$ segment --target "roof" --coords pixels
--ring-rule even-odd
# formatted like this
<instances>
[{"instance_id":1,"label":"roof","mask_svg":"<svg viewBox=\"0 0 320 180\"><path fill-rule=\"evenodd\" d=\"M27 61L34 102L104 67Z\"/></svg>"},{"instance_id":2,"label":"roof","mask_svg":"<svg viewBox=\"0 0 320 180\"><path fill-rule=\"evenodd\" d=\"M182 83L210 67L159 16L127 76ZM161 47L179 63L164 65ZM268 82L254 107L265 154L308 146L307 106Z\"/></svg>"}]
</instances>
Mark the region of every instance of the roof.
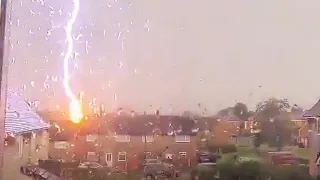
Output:
<instances>
[{"instance_id":1,"label":"roof","mask_svg":"<svg viewBox=\"0 0 320 180\"><path fill-rule=\"evenodd\" d=\"M306 117L316 117L320 116L320 99L313 107L305 112L303 116Z\"/></svg>"},{"instance_id":2,"label":"roof","mask_svg":"<svg viewBox=\"0 0 320 180\"><path fill-rule=\"evenodd\" d=\"M244 121L242 120L238 117L234 115L230 115L223 117L223 121L224 120L228 122L240 122Z\"/></svg>"},{"instance_id":3,"label":"roof","mask_svg":"<svg viewBox=\"0 0 320 180\"><path fill-rule=\"evenodd\" d=\"M27 102L23 100L17 95L13 93L8 93L7 96L6 108L5 119L5 132L8 133L12 133L16 134L29 132L43 129L47 129L51 126L50 125L42 120L35 111L34 112Z\"/></svg>"},{"instance_id":4,"label":"roof","mask_svg":"<svg viewBox=\"0 0 320 180\"><path fill-rule=\"evenodd\" d=\"M172 134L180 135L193 135L196 130L195 121L188 117L176 116L167 116L145 115L139 115L132 117L124 116L122 117L120 116L114 119L114 131L118 134L136 135L153 134L157 131L163 135L174 135Z\"/></svg>"},{"instance_id":5,"label":"roof","mask_svg":"<svg viewBox=\"0 0 320 180\"><path fill-rule=\"evenodd\" d=\"M124 135L139 136L155 134L156 133L162 135L196 135L198 131L197 122L187 117L177 116L168 116L146 115L127 116L121 115L108 115L102 118L98 117L90 117L86 120L85 120L80 124L73 124L67 120L54 121L60 127L60 132L52 130L50 134L51 140L64 141L73 138L77 135L98 134L105 134L107 135L111 133L113 134Z\"/></svg>"},{"instance_id":6,"label":"roof","mask_svg":"<svg viewBox=\"0 0 320 180\"><path fill-rule=\"evenodd\" d=\"M306 112L307 111L304 111L300 112L292 112L291 115L292 120L300 120L305 121L306 119L304 116Z\"/></svg>"}]
</instances>

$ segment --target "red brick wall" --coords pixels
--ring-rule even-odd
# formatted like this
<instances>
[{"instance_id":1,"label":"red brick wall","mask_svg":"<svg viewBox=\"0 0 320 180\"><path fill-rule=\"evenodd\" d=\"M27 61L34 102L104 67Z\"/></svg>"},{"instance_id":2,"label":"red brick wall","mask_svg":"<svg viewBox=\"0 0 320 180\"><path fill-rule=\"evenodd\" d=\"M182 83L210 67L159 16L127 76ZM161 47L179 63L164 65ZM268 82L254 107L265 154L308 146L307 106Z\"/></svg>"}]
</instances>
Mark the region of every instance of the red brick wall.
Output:
<instances>
[{"instance_id":1,"label":"red brick wall","mask_svg":"<svg viewBox=\"0 0 320 180\"><path fill-rule=\"evenodd\" d=\"M133 168L138 168L141 164L144 159L145 144L142 140L142 136L131 136L130 142L116 142L114 137L110 136L100 136L96 142L86 142L86 137L79 137L71 142L69 143L74 144L72 148L65 150L58 150L51 144L50 148L49 153L52 158L63 158L69 160L73 159L84 160L86 156L87 152L97 152L97 155L100 151L100 163L105 165L105 153L112 153L113 163L113 167L119 167L120 169ZM190 160L191 165L196 165L196 137L191 137L191 142L187 143L176 143L174 137L170 136L159 136L154 138L154 142L147 143L146 147L146 151L151 153L157 155L161 153L165 150L164 154L169 153L174 155L174 161L175 165L180 166L181 164L184 166L188 166ZM118 161L118 152L126 152L127 156L127 161ZM186 152L187 154L186 158L180 157L179 152Z\"/></svg>"}]
</instances>

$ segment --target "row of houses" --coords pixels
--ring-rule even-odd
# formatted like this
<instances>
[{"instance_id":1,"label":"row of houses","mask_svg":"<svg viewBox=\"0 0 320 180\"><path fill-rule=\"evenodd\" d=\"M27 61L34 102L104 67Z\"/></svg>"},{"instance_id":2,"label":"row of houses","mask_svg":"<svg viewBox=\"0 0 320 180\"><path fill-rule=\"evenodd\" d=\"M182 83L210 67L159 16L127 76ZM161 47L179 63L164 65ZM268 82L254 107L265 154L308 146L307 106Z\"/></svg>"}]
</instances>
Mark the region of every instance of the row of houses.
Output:
<instances>
[{"instance_id":1,"label":"row of houses","mask_svg":"<svg viewBox=\"0 0 320 180\"><path fill-rule=\"evenodd\" d=\"M67 116L59 113L36 114L26 102L22 100L14 94L9 94L8 97L5 126L6 136L4 155L4 161L5 167L3 168L5 179L21 179L18 167L25 163L35 163L40 159L49 159L82 160L95 161L110 167L117 167L123 169L134 168L139 166L145 157L155 158L159 157L167 161L171 161L182 168L192 166L196 164L197 143L201 133L208 132L214 139L218 143L227 143L239 132L240 120L236 117L232 115L223 118L211 117L192 118L180 116L168 116L156 114L154 115L134 115L130 116L114 115L106 115L102 117L87 117L79 124L75 124L67 120ZM296 123L299 128L299 138L302 140L307 138L309 128L307 119L299 115L292 117L292 121ZM302 114L309 117L319 117L320 113L320 102L319 102L308 111ZM251 119L244 124L244 130L249 130L252 123Z\"/></svg>"},{"instance_id":2,"label":"row of houses","mask_svg":"<svg viewBox=\"0 0 320 180\"><path fill-rule=\"evenodd\" d=\"M170 162L182 168L190 167L196 164L197 143L199 140L199 132L209 131L214 138L221 143L226 143L230 140L231 134L237 127L232 123L225 123L216 118L207 118L195 119L187 117L177 116L153 115L142 115L130 116L108 115L103 117L89 117L80 124L73 124L69 121L53 120L53 128L50 129L50 147L49 154L50 158L70 160L82 160L95 161L110 167L116 167L122 169L133 168L137 168L145 158L160 158Z\"/></svg>"}]
</instances>

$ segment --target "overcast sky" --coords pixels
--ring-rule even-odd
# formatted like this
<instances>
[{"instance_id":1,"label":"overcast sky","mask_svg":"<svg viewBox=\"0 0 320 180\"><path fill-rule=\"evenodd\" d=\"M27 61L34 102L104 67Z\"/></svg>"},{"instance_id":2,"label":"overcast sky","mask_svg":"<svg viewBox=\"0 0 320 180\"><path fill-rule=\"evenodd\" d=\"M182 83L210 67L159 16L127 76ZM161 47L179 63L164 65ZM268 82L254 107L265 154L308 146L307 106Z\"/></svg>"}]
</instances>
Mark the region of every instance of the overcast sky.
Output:
<instances>
[{"instance_id":1,"label":"overcast sky","mask_svg":"<svg viewBox=\"0 0 320 180\"><path fill-rule=\"evenodd\" d=\"M201 111L206 108L212 113L221 108L234 105L239 100L253 107L257 102L270 97L281 97L288 98L290 102L309 108L317 101L320 95L319 75L320 55L320 0L266 0L262 1L252 0L231 1L201 0L116 0L80 0L80 11L75 23L73 33L75 43L73 57L70 61L70 71L72 76L70 83L74 92L84 91L88 101L95 97L109 108L123 106L140 111L160 108L167 113L186 110ZM9 58L9 88L22 93L25 98L40 100L43 107L63 106L67 101L62 84L63 62L67 46L64 28L73 9L71 0L35 0L33 1L14 1L11 31L11 44Z\"/></svg>"}]
</instances>

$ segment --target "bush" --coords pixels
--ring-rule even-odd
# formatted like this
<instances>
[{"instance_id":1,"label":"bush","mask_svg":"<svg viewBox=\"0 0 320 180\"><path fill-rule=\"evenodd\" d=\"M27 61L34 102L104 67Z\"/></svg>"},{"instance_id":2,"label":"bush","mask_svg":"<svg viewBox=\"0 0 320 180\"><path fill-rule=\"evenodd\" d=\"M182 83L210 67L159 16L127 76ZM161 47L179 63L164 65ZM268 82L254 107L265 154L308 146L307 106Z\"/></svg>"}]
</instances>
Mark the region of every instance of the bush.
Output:
<instances>
[{"instance_id":1,"label":"bush","mask_svg":"<svg viewBox=\"0 0 320 180\"><path fill-rule=\"evenodd\" d=\"M270 175L268 170L268 166L257 161L250 161L238 163L232 163L232 161L221 164L220 163L218 167L220 174L220 179L223 180L231 180L238 179L249 180L266 179L271 176Z\"/></svg>"},{"instance_id":2,"label":"bush","mask_svg":"<svg viewBox=\"0 0 320 180\"><path fill-rule=\"evenodd\" d=\"M313 179L309 174L306 168L301 167L297 166L279 166L275 168L274 168L271 174L272 180L311 180Z\"/></svg>"},{"instance_id":3,"label":"bush","mask_svg":"<svg viewBox=\"0 0 320 180\"><path fill-rule=\"evenodd\" d=\"M224 180L264 180L268 179L275 180L309 180L313 179L309 176L307 167L293 166L272 166L269 164L262 163L258 161L248 161L236 163L233 161L227 161L217 165L215 168L205 167L198 168L192 171L192 177L198 176L199 180L210 180L214 179L213 177L219 174L219 178L217 179Z\"/></svg>"},{"instance_id":4,"label":"bush","mask_svg":"<svg viewBox=\"0 0 320 180\"><path fill-rule=\"evenodd\" d=\"M227 145L223 145L221 148L221 152L224 153L233 153L237 152L237 149L235 145L233 144L225 144Z\"/></svg>"},{"instance_id":5,"label":"bush","mask_svg":"<svg viewBox=\"0 0 320 180\"><path fill-rule=\"evenodd\" d=\"M200 166L196 167L196 168L192 170L191 175L192 179L195 179L195 177L198 177L199 180L206 180L208 179L212 180L212 176L213 178L216 174L217 176L217 167L207 166Z\"/></svg>"},{"instance_id":6,"label":"bush","mask_svg":"<svg viewBox=\"0 0 320 180\"><path fill-rule=\"evenodd\" d=\"M299 158L299 163L301 164L308 165L309 164L309 160L304 158Z\"/></svg>"}]
</instances>

